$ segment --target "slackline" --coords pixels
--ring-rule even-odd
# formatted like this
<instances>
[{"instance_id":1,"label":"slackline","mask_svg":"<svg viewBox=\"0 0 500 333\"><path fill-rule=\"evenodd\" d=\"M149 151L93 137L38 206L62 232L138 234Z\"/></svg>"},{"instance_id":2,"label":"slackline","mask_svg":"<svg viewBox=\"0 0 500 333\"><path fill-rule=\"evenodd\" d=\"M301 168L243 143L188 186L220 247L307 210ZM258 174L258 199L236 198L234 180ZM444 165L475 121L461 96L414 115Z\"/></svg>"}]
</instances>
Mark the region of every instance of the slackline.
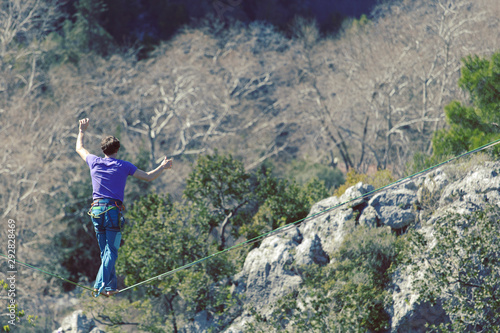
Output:
<instances>
[{"instance_id":1,"label":"slackline","mask_svg":"<svg viewBox=\"0 0 500 333\"><path fill-rule=\"evenodd\" d=\"M262 234L251 239L197 260L169 271L158 275L143 281L127 287L118 291L120 293L147 283L172 275L177 272L201 263L209 259L244 246L249 245L274 235L287 231L292 228L312 220L326 213L355 201L371 196L376 193L386 191L392 187L401 185L427 173L439 167L466 156L472 154L476 153L489 148L499 143L500 138L487 144L454 157L406 177L400 179L390 184L381 187L349 200L338 204L312 215ZM9 258L7 255L0 253L0 256L32 269L36 270L66 282L93 292L93 289L78 283L69 280L62 277L16 259Z\"/></svg>"},{"instance_id":2,"label":"slackline","mask_svg":"<svg viewBox=\"0 0 500 333\"><path fill-rule=\"evenodd\" d=\"M63 281L74 285L91 291L95 291L94 290L88 287L78 283L71 281L60 276L49 272L34 266L20 261L16 259L10 258L7 255L0 253L0 255L10 261L13 261L24 266L41 272L61 280ZM12 269L7 272L12 271L17 272L17 270L13 269Z\"/></svg>"}]
</instances>

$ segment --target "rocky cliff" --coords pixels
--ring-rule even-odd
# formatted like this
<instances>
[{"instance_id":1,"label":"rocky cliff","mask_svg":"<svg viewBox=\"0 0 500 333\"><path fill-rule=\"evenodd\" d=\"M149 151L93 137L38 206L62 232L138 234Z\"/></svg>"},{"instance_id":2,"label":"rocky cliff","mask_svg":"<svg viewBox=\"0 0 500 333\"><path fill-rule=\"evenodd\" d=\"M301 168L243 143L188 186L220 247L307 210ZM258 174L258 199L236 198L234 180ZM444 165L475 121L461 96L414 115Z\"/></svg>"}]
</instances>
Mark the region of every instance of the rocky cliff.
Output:
<instances>
[{"instance_id":1,"label":"rocky cliff","mask_svg":"<svg viewBox=\"0 0 500 333\"><path fill-rule=\"evenodd\" d=\"M423 234L432 235L434 221L450 213L467 214L484 209L486 205L497 205L500 201L500 161L459 163L445 166L395 186L370 194L375 189L371 185L359 183L347 190L342 196L326 198L313 206L307 219L300 225L264 239L259 247L254 249L247 255L242 271L225 283L231 284L232 294L240 300L239 304L221 316L205 312L198 313L194 321L180 330L185 333L221 331L227 333L245 332L248 324L254 322L256 313L263 319L270 315L280 299L301 288L304 279L295 267L314 264L324 266L332 264L332 256L342 243L349 229L348 224L363 225L373 228L390 228L398 235L403 234L409 228L416 228ZM438 323L447 321L447 315L439 303L433 306L419 301L413 286L415 270L402 266L394 270L389 293L391 300L386 310L390 317L390 332L424 332L426 324ZM349 202L334 209L329 209L345 202Z\"/></svg>"},{"instance_id":2,"label":"rocky cliff","mask_svg":"<svg viewBox=\"0 0 500 333\"><path fill-rule=\"evenodd\" d=\"M314 263L325 265L330 264L330 257L340 245L346 234L346 223L355 219L357 224L363 224L375 228L388 227L401 234L407 227L418 228L427 233L431 233L433 221L451 212L465 214L483 209L488 204L497 205L500 201L500 162L484 162L479 165L464 163L446 166L425 175L358 200L350 201L372 191L373 186L360 183L350 188L340 197L331 197L314 204L308 218L300 226L263 240L260 246L250 252L246 259L243 269L233 280L234 293L240 295L242 300L241 311L222 332L229 333L245 332L245 325L254 321L254 313L248 309L258 309L258 313L264 317L269 315L278 300L301 286L302 280L300 274L293 269L297 264L306 265ZM426 324L439 323L447 320L445 312L439 305L422 304L417 302L418 296L412 288L413 277L408 267L399 267L392 277L392 306L387 310L391 317L391 332L424 332ZM196 321L184 328L184 332L205 332L221 320L203 312L202 321ZM349 203L338 208L327 210L349 200Z\"/></svg>"}]
</instances>

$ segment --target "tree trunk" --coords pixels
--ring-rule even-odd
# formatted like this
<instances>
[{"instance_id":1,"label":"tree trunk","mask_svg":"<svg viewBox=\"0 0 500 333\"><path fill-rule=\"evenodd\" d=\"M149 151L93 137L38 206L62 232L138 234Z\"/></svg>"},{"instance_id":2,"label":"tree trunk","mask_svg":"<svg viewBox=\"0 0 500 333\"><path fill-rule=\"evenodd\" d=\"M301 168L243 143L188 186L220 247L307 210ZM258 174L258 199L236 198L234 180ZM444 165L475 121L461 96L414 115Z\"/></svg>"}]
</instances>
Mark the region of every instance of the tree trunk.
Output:
<instances>
[{"instance_id":1,"label":"tree trunk","mask_svg":"<svg viewBox=\"0 0 500 333\"><path fill-rule=\"evenodd\" d=\"M150 160L151 168L154 169L155 167L156 162L155 161L155 136L154 129L148 126L150 143L151 147Z\"/></svg>"},{"instance_id":2,"label":"tree trunk","mask_svg":"<svg viewBox=\"0 0 500 333\"><path fill-rule=\"evenodd\" d=\"M174 308L172 303L175 296L171 298L169 298L166 296L164 296L165 300L165 304L167 308L167 313L170 313L171 315L171 321L174 333L178 333L178 330L176 317Z\"/></svg>"},{"instance_id":3,"label":"tree trunk","mask_svg":"<svg viewBox=\"0 0 500 333\"><path fill-rule=\"evenodd\" d=\"M229 221L233 215L233 212L230 212L224 219L223 223L221 224L220 241L220 250L223 250L225 247L226 238L225 237L225 230L227 226L229 223Z\"/></svg>"},{"instance_id":4,"label":"tree trunk","mask_svg":"<svg viewBox=\"0 0 500 333\"><path fill-rule=\"evenodd\" d=\"M388 106L387 125L387 129L386 142L385 153L384 157L383 168L386 169L389 161L389 157L391 146L391 139L392 119L390 97L388 97Z\"/></svg>"},{"instance_id":5,"label":"tree trunk","mask_svg":"<svg viewBox=\"0 0 500 333\"><path fill-rule=\"evenodd\" d=\"M357 167L358 170L360 170L364 158L365 150L365 146L367 131L368 121L369 123L369 117L366 117L363 133L361 144L361 153Z\"/></svg>"}]
</instances>

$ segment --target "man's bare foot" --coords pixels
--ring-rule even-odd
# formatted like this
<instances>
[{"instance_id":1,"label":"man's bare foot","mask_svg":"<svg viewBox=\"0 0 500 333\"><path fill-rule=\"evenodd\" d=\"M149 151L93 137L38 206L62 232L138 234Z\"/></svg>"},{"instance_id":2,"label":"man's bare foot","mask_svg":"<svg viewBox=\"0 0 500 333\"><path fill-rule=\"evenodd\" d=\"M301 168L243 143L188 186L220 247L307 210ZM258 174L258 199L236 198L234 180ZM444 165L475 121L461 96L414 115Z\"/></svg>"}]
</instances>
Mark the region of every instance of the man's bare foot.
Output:
<instances>
[{"instance_id":1,"label":"man's bare foot","mask_svg":"<svg viewBox=\"0 0 500 333\"><path fill-rule=\"evenodd\" d=\"M113 290L109 291L106 291L107 295L108 296L112 296L120 292L118 291L120 290Z\"/></svg>"},{"instance_id":2,"label":"man's bare foot","mask_svg":"<svg viewBox=\"0 0 500 333\"><path fill-rule=\"evenodd\" d=\"M102 295L106 297L109 297L110 295L109 296L107 292L103 290L104 291L101 291L100 295ZM96 294L97 296L98 290L96 289L95 288L92 294L92 296L97 297Z\"/></svg>"}]
</instances>

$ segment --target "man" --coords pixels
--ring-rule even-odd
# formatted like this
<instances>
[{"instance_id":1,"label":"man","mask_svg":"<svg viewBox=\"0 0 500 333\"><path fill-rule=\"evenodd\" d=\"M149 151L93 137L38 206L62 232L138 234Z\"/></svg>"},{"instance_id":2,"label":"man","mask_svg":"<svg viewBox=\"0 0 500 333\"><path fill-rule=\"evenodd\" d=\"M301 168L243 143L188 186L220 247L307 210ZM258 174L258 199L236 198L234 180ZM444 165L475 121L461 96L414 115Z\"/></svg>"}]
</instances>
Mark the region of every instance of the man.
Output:
<instances>
[{"instance_id":1,"label":"man","mask_svg":"<svg viewBox=\"0 0 500 333\"><path fill-rule=\"evenodd\" d=\"M100 249L101 265L97 275L94 287L96 297L100 294L110 296L118 292L115 266L121 239L121 233L122 221L120 212L122 205L127 177L131 175L141 180L152 181L161 175L164 169L170 169L172 165L172 160L165 158L157 168L151 171L147 172L141 170L131 163L116 158L120 147L120 141L111 135L101 140L101 148L105 156L104 158L90 154L84 147L83 141L85 132L89 125L89 118L79 120L79 132L76 144L76 151L89 166L92 180L93 194L93 202L89 213L92 219Z\"/></svg>"}]
</instances>

